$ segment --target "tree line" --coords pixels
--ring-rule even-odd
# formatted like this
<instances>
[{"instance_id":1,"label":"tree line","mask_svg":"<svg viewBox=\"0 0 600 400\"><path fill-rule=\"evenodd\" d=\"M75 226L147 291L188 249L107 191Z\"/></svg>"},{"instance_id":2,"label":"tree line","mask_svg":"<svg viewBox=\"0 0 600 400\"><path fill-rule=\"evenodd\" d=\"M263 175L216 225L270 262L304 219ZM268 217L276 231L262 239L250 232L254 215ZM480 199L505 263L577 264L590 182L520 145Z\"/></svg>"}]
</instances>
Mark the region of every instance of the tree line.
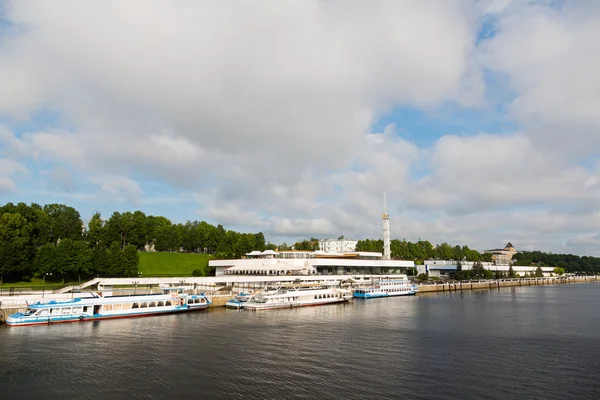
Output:
<instances>
[{"instance_id":1,"label":"tree line","mask_svg":"<svg viewBox=\"0 0 600 400\"><path fill-rule=\"evenodd\" d=\"M147 249L170 252L208 253L218 258L238 258L253 250L263 250L277 246L265 242L263 233L241 233L225 229L220 225L215 226L205 222L189 221L184 224L175 224L165 217L146 215L140 211L119 213L115 212L105 220L97 211L91 218L87 226L83 222L79 212L75 208L62 204L50 204L46 205L18 203L8 203L0 207L0 282L26 280L34 277L46 279L76 280L98 275L110 277L125 276L138 276L139 252Z\"/></svg>"},{"instance_id":2,"label":"tree line","mask_svg":"<svg viewBox=\"0 0 600 400\"><path fill-rule=\"evenodd\" d=\"M565 272L585 274L596 273L600 273L600 257L584 256L579 256L571 254L560 254L546 253L539 251L533 251L529 252L520 252L514 255L513 259L517 265L537 265L563 268Z\"/></svg>"},{"instance_id":3,"label":"tree line","mask_svg":"<svg viewBox=\"0 0 600 400\"><path fill-rule=\"evenodd\" d=\"M395 239L390 241L390 254L392 258L413 261L418 264L422 264L424 260L432 259L445 260L491 262L492 256L490 253L481 253L474 249L470 249L468 246L452 246L447 243L443 243L435 246L428 240L413 242ZM358 241L356 251L375 252L383 253L383 240L379 239L368 239Z\"/></svg>"}]
</instances>

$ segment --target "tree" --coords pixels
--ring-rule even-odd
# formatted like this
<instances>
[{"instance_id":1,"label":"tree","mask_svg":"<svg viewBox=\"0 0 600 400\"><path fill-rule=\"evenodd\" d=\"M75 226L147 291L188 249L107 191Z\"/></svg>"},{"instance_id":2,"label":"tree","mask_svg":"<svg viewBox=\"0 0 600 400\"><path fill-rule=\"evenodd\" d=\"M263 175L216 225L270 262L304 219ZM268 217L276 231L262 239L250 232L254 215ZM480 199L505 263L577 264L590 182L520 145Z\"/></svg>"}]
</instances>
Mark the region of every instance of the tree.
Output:
<instances>
[{"instance_id":1,"label":"tree","mask_svg":"<svg viewBox=\"0 0 600 400\"><path fill-rule=\"evenodd\" d=\"M516 274L515 273L512 265L510 265L508 272L508 278L515 278L516 276Z\"/></svg>"},{"instance_id":2,"label":"tree","mask_svg":"<svg viewBox=\"0 0 600 400\"><path fill-rule=\"evenodd\" d=\"M18 278L28 273L30 268L32 259L34 258L35 250L32 244L31 236L33 229L32 225L27 222L27 220L18 213L5 213L0 216L0 283L6 276Z\"/></svg>"},{"instance_id":3,"label":"tree","mask_svg":"<svg viewBox=\"0 0 600 400\"><path fill-rule=\"evenodd\" d=\"M475 261L472 267L471 272L473 277L476 278L486 277L485 269L481 261Z\"/></svg>"},{"instance_id":4,"label":"tree","mask_svg":"<svg viewBox=\"0 0 600 400\"><path fill-rule=\"evenodd\" d=\"M89 240L90 245L93 249L102 244L106 244L104 225L100 212L95 212L91 218L88 224L87 237L88 242Z\"/></svg>"},{"instance_id":5,"label":"tree","mask_svg":"<svg viewBox=\"0 0 600 400\"><path fill-rule=\"evenodd\" d=\"M543 272L540 266L538 266L535 271L535 276L538 277L543 277Z\"/></svg>"},{"instance_id":6,"label":"tree","mask_svg":"<svg viewBox=\"0 0 600 400\"><path fill-rule=\"evenodd\" d=\"M77 276L81 281L81 275L88 276L92 269L92 250L86 242L79 240L79 241L66 238L60 241L56 247L55 252L55 271L59 273L63 279L64 283L64 276Z\"/></svg>"},{"instance_id":7,"label":"tree","mask_svg":"<svg viewBox=\"0 0 600 400\"><path fill-rule=\"evenodd\" d=\"M84 226L78 211L72 207L61 204L48 204L43 207L43 211L47 214L50 220L50 241L57 243L59 240L67 238L74 240L79 240L83 239L83 232Z\"/></svg>"},{"instance_id":8,"label":"tree","mask_svg":"<svg viewBox=\"0 0 600 400\"><path fill-rule=\"evenodd\" d=\"M565 272L565 269L561 267L556 267L553 269L553 273L560 276L561 274L562 276Z\"/></svg>"}]
</instances>

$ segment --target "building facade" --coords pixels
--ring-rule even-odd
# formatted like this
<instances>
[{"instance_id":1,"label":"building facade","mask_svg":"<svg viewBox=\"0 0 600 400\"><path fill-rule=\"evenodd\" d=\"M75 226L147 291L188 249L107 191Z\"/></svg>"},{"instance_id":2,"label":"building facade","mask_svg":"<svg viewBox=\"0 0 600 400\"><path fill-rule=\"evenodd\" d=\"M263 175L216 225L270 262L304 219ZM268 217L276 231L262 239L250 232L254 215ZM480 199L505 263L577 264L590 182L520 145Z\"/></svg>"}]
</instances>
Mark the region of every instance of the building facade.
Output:
<instances>
[{"instance_id":1,"label":"building facade","mask_svg":"<svg viewBox=\"0 0 600 400\"><path fill-rule=\"evenodd\" d=\"M414 268L414 262L401 260L382 260L382 253L368 252L329 253L322 251L289 251L275 252L270 249L264 252L256 251L248 253L244 259L214 260L209 260L209 266L214 267L216 276L233 275L361 275L387 275L406 274L408 268Z\"/></svg>"},{"instance_id":2,"label":"building facade","mask_svg":"<svg viewBox=\"0 0 600 400\"><path fill-rule=\"evenodd\" d=\"M499 264L511 264L512 258L517 252L511 242L508 242L503 249L494 249L486 250L483 252L492 254L492 262Z\"/></svg>"},{"instance_id":3,"label":"building facade","mask_svg":"<svg viewBox=\"0 0 600 400\"><path fill-rule=\"evenodd\" d=\"M332 239L325 239L319 241L319 250L328 253L338 253L355 252L358 241L345 239L340 239L336 240Z\"/></svg>"}]
</instances>

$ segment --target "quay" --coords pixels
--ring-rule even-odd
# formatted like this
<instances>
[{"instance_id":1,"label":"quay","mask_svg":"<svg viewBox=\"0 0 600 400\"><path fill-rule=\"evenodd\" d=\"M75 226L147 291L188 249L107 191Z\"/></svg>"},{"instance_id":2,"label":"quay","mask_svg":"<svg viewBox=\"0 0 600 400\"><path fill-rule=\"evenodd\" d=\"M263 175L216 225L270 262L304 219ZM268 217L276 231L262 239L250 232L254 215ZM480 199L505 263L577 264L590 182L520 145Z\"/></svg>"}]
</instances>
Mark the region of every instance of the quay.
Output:
<instances>
[{"instance_id":1,"label":"quay","mask_svg":"<svg viewBox=\"0 0 600 400\"><path fill-rule=\"evenodd\" d=\"M195 293L204 292L212 299L211 307L224 307L226 302L234 298L235 293L251 290L257 290L270 286L290 284L319 284L352 288L367 286L381 279L396 279L398 275L332 275L286 276L241 276L231 275L215 277L131 278L97 278L79 285L62 288L50 293L28 289L4 290L0 289L0 322L4 322L7 315L23 310L30 303L38 301L64 301L79 297L91 297L91 292L100 292L107 296L114 295L129 295L154 293L164 286L182 286ZM515 287L600 282L599 276L571 276L567 277L549 277L447 282L418 285L419 293L447 292L473 290L491 290L509 287Z\"/></svg>"},{"instance_id":2,"label":"quay","mask_svg":"<svg viewBox=\"0 0 600 400\"><path fill-rule=\"evenodd\" d=\"M449 282L443 282L431 284L423 284L419 285L419 293L436 292L444 292L470 290L490 290L508 287L535 286L546 285L584 283L600 282L600 277L596 276L571 276L569 277L550 277L528 278L501 279L489 280L480 280Z\"/></svg>"}]
</instances>

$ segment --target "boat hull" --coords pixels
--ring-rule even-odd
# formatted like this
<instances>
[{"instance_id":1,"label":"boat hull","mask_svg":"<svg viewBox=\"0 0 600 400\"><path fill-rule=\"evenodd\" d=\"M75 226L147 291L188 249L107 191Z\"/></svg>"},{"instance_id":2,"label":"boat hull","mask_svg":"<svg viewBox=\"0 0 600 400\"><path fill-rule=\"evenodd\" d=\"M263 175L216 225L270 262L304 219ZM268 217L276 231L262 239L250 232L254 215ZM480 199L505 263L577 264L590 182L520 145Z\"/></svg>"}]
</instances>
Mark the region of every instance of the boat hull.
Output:
<instances>
[{"instance_id":1,"label":"boat hull","mask_svg":"<svg viewBox=\"0 0 600 400\"><path fill-rule=\"evenodd\" d=\"M271 304L265 303L255 303L245 304L243 307L245 310L258 311L279 309L292 308L327 305L330 304L337 304L347 302L349 301L349 298L341 298L339 299L330 299L329 301L309 303L295 303L291 302L287 303L275 303Z\"/></svg>"},{"instance_id":2,"label":"boat hull","mask_svg":"<svg viewBox=\"0 0 600 400\"><path fill-rule=\"evenodd\" d=\"M404 291L406 292L378 293L354 293L353 296L355 298L371 299L372 298L395 297L400 296L409 296L414 295L417 293L414 291L408 291L410 292Z\"/></svg>"},{"instance_id":3,"label":"boat hull","mask_svg":"<svg viewBox=\"0 0 600 400\"><path fill-rule=\"evenodd\" d=\"M226 308L234 309L238 309L243 308L243 307L245 303L234 299L227 302L225 305Z\"/></svg>"},{"instance_id":4,"label":"boat hull","mask_svg":"<svg viewBox=\"0 0 600 400\"><path fill-rule=\"evenodd\" d=\"M59 316L50 318L46 317L33 319L24 317L18 318L13 317L12 315L7 318L6 325L11 327L15 327L39 325L47 325L63 323L86 322L112 319L131 318L146 317L163 315L204 310L208 308L209 304L193 307L178 307L173 309L131 313L123 314L100 314L88 316L79 315Z\"/></svg>"}]
</instances>

